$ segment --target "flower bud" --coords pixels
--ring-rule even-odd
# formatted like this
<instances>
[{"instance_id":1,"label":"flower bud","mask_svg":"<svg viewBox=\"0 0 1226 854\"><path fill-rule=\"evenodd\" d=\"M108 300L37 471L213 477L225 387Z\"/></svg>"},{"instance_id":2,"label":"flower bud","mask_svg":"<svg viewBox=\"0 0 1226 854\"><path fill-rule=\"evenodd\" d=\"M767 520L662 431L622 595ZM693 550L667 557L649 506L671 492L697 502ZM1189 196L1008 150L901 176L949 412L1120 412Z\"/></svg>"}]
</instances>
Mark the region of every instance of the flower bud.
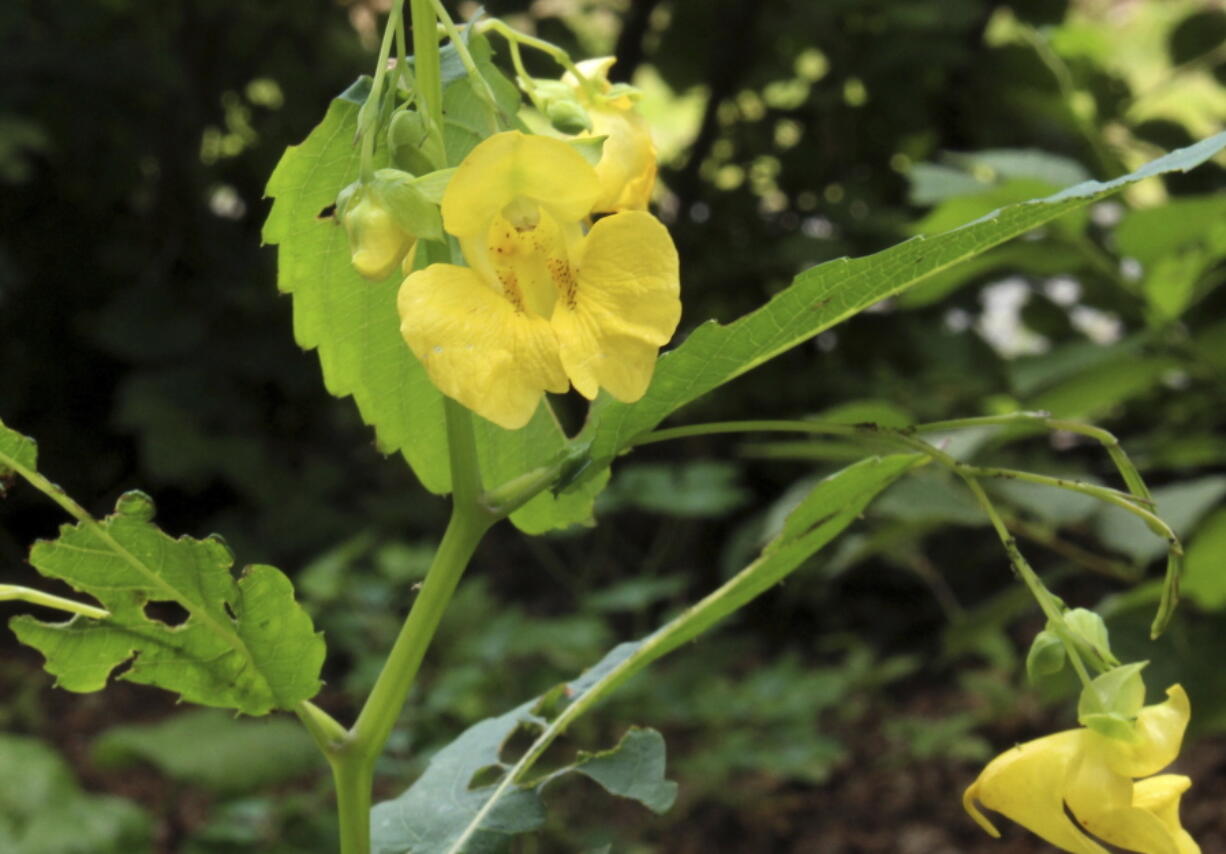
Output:
<instances>
[{"instance_id":1,"label":"flower bud","mask_svg":"<svg viewBox=\"0 0 1226 854\"><path fill-rule=\"evenodd\" d=\"M368 279L376 281L385 279L399 266L415 242L415 237L401 227L373 185L364 185L356 188L348 197L338 201L338 209L348 237L351 253L351 262L358 273Z\"/></svg>"}]
</instances>

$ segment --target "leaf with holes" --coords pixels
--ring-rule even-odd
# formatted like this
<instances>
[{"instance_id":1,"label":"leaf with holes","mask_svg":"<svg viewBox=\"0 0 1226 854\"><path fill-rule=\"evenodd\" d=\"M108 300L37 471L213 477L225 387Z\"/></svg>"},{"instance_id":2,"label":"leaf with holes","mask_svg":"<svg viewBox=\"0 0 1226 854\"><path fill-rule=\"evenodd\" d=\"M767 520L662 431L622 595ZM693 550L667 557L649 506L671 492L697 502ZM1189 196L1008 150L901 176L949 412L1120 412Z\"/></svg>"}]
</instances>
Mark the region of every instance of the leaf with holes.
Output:
<instances>
[{"instance_id":1,"label":"leaf with holes","mask_svg":"<svg viewBox=\"0 0 1226 854\"><path fill-rule=\"evenodd\" d=\"M577 763L533 781L526 776L548 747L578 718L651 663L700 635L784 579L848 527L883 489L928 459L920 455L902 454L859 461L817 484L785 519L781 529L753 562L725 584L642 640L618 645L579 678L501 716L477 723L435 756L424 775L400 797L378 805L372 813L372 831L377 854L494 854L504 850L512 835L536 830L545 820L538 796L541 787L562 773L582 772L614 794L635 798L657 812L667 809L675 796L675 787L663 778L664 747L662 738L652 730L632 730L613 752L580 756ZM513 734L522 730L535 737L531 747L510 766L502 757L504 747Z\"/></svg>"},{"instance_id":2,"label":"leaf with holes","mask_svg":"<svg viewBox=\"0 0 1226 854\"><path fill-rule=\"evenodd\" d=\"M301 346L318 352L326 388L337 397L352 396L364 421L375 429L378 446L386 453L401 452L424 486L433 493L447 493L450 483L442 397L400 336L396 297L401 277L395 274L380 282L366 281L352 269L344 230L321 212L334 202L337 192L358 177L359 150L353 145L358 111L369 89L369 80L361 80L332 102L324 119L301 144L287 149L268 183L266 194L275 199L263 232L264 241L278 245L278 287L293 297L294 335ZM491 488L553 461L563 452L567 441L549 405L541 405L527 427L510 432L480 418L474 419L484 483ZM591 515L592 497L603 483L595 481L561 497L544 492L511 517L522 530L533 533L586 521ZM445 106L463 120L478 123L487 119L466 77L457 77L445 87ZM479 70L491 84L500 103L508 104L507 83L490 62L487 48L475 48ZM419 250L419 261L443 259L446 249L428 243ZM458 155L468 143L459 139L448 139L449 153ZM376 167L386 166L386 150L380 147ZM474 36L474 47L484 42Z\"/></svg>"},{"instance_id":3,"label":"leaf with holes","mask_svg":"<svg viewBox=\"0 0 1226 854\"><path fill-rule=\"evenodd\" d=\"M261 716L274 708L287 709L317 693L325 646L305 611L295 602L290 579L272 566L249 566L237 580L230 572L234 557L218 537L173 539L151 523L153 503L141 493L128 493L118 501L116 513L101 521L62 526L58 539L36 543L29 560L46 577L59 579L98 600L112 615L102 620L77 617L62 623L47 623L26 615L15 617L9 624L21 641L41 651L59 686L79 693L101 690L119 665L129 665L119 678L179 693L185 700ZM178 626L160 620L167 601L183 609L188 617Z\"/></svg>"},{"instance_id":4,"label":"leaf with holes","mask_svg":"<svg viewBox=\"0 0 1226 854\"><path fill-rule=\"evenodd\" d=\"M400 797L377 805L372 813L372 850L377 854L436 854L453 849L467 829L470 836L462 842L466 854L492 854L505 850L513 836L539 829L545 822L545 807L540 797L545 787L575 773L588 777L611 794L635 800L657 813L667 812L675 799L678 786L664 777L665 747L663 737L653 729L631 728L613 748L593 753L579 751L574 761L536 780L509 788L494 808L484 811L478 827L468 830L511 765L501 757L509 740L522 730L535 737L546 730L564 698L583 694L619 661L620 652L634 646L626 643L573 682L563 684L501 716L478 722L437 753L422 776Z\"/></svg>"}]
</instances>

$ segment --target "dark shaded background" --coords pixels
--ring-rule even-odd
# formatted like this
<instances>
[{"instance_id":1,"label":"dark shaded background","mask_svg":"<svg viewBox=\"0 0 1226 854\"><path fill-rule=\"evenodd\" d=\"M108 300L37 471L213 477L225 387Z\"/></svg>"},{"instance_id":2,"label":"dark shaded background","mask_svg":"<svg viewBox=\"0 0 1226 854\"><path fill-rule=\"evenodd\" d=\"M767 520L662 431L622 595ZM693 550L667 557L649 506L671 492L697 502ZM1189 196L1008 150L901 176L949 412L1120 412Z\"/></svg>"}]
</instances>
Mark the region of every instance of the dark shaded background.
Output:
<instances>
[{"instance_id":1,"label":"dark shaded background","mask_svg":"<svg viewBox=\"0 0 1226 854\"><path fill-rule=\"evenodd\" d=\"M333 644L325 706L351 715L443 519L444 502L421 492L400 460L381 458L351 405L323 392L316 359L293 344L290 301L276 293L274 251L260 246L264 184L285 146L303 139L333 96L372 66L370 8L327 0L42 3L19 0L0 12L0 418L39 440L42 470L99 515L127 488L153 493L167 532L225 535L242 561L314 570L306 595ZM638 0L555 6L590 13L577 24L543 4L489 2L493 15L529 14L539 33L581 55L615 42L621 79L650 64L677 94L702 86L709 93L689 146L662 166L663 208L684 263L685 330L708 316L728 320L758 305L807 265L891 246L926 209L909 203L905 166L955 151L1029 147L1072 158L1100 179L1127 172L1117 147L1094 144L1094 132L1114 123L1128 127L1132 144L1172 148L1193 141L1180 123L1131 121L1129 83L1088 60L1069 67L1096 107L1090 136L1034 49L984 40L991 13L1001 5L1036 28L1065 20L1069 3L942 0L791 2ZM908 540L903 559L888 549L826 584L799 580L745 614L726 636L703 645L705 665L669 676L717 705L766 664L793 659L798 670L763 690L763 703L777 703L818 664L845 678L821 728L835 743L827 771L805 775L761 729L814 734L814 714L788 710L782 723L758 708L733 721L658 711L687 700L656 687L655 717L690 770L690 796L654 831L657 850L901 851L1038 850L986 843L957 814L956 798L981 750L977 725L999 746L1048 725L1033 698L1011 701L1016 659L977 652L986 685L959 685L941 637L951 618L999 594L1009 582L1003 557L987 530L933 526ZM727 498L693 515L660 519L624 490L605 503L602 527L528 542L505 528L479 554L471 593L425 680L439 723L398 742L405 765L388 764L390 793L417 767L408 757L590 663L605 645L647 631L663 613L709 589L750 550L752 521L798 478L830 469L830 461L747 459L733 440L707 440L645 451L647 461L730 459L735 465L700 474L698 492ZM1013 395L1008 362L972 331L950 331L949 311L982 312L978 287L965 287L932 307L867 314L689 408L686 423L747 415L792 417L867 398L889 401L921 420L980 414ZM167 701L130 685L89 701L49 691L35 655L6 642L0 685L0 725L59 743L94 790L125 790L157 813L159 845L179 851L210 815L211 795L192 808L165 802L152 771L112 776L90 767L88 740L112 722L167 715ZM1150 387L1100 413L1105 424L1139 449L1143 468L1161 484L1226 471L1226 452L1163 458L1167 438L1223 435L1222 374L1191 372L1186 385ZM1080 270L1087 300L1148 335L1146 347L1176 354L1223 316L1223 292L1208 293L1195 311L1163 327L1109 275ZM0 562L6 581L36 583L24 557L31 540L52 534L62 518L33 491L16 489L0 509ZM1172 66L1216 50L1222 38L1220 6L1206 1L1170 43ZM745 96L798 77L798 58L816 46L829 67L792 102L776 106ZM915 734L887 726L903 713L960 722L924 756ZM463 634L508 613L546 628L518 654L508 636ZM1079 338L1059 309L1036 295L1025 321L1058 344ZM1167 183L1171 193L1206 193L1226 185L1226 172L1211 164ZM1089 605L1119 585L1079 574L1062 593ZM1109 476L1102 453L1079 447L1067 456L1083 471ZM621 607L593 598L630 578L643 580ZM560 804L574 823L601 825L579 801ZM1042 442L1019 453L1021 461L1047 460L1055 451ZM638 714L629 708L605 714L608 732ZM559 831L538 850L579 850ZM743 171L736 187L717 176L728 164ZM627 810L627 835L651 820ZM465 667L502 672L482 685ZM1065 567L1058 555L1040 554L1041 569ZM715 767L700 760L727 739Z\"/></svg>"}]
</instances>

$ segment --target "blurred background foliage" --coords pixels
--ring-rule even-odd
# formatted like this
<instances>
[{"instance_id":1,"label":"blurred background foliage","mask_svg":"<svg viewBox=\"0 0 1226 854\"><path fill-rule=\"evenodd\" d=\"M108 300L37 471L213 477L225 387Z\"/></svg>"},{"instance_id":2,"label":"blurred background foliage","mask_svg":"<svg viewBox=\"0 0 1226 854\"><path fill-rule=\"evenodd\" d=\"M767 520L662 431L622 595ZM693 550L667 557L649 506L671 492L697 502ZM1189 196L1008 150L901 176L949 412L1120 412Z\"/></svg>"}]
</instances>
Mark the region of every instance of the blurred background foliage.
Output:
<instances>
[{"instance_id":1,"label":"blurred background foliage","mask_svg":"<svg viewBox=\"0 0 1226 854\"><path fill-rule=\"evenodd\" d=\"M292 574L331 647L324 705L347 719L370 684L431 554L445 504L420 492L400 460L380 458L351 405L322 391L316 359L293 345L288 301L275 293L273 252L259 246L263 185L285 146L301 140L356 74L369 72L383 3L333 0L43 3L15 0L0 12L0 415L41 442L43 471L96 510L134 486L153 492L168 532L224 534L242 560L276 563ZM582 55L618 54L613 76L642 86L663 158L658 206L683 256L684 332L710 316L727 321L761 303L804 267L944 229L1088 177L1107 179L1221 129L1226 115L1226 10L1214 0L828 0L824 3L678 0L541 0L488 3L489 11ZM1067 601L1108 615L1121 657L1148 659L1151 691L1181 679L1191 693L1201 745L1185 762L1197 779L1184 820L1206 851L1226 849L1224 752L1213 736L1226 729L1226 504L1226 172L1220 162L1136 188L942 275L787 354L685 411L684 420L809 416L895 424L1036 408L1094 421L1121 436L1189 547L1185 610L1157 646L1145 642L1161 545L1132 520L1080 497L1002 482L994 490L1031 560ZM659 665L571 735L572 746L606 742L631 721L663 729L682 799L662 820L620 806L593 808L595 791L558 792L550 830L520 851L922 851L1041 851L1020 833L994 843L960 815L958 793L993 749L1069 723L1060 682L1019 694L1019 659L1040 622L981 514L950 479L929 471L897 485L833 548L718 633ZM717 438L654 446L619 465L594 527L531 540L496 530L463 585L385 762L384 795L399 792L432 751L465 727L577 673L617 641L641 635L749 560L803 485L865 452L843 443ZM52 691L35 655L8 638L0 670L0 848L30 852L329 852L328 784L299 736L280 721L236 722L178 709L155 692L126 685L86 698ZM1070 437L995 432L956 436L975 460L1113 483L1105 453ZM0 561L6 581L32 583L25 549L62 520L33 494L17 488L0 507Z\"/></svg>"}]
</instances>

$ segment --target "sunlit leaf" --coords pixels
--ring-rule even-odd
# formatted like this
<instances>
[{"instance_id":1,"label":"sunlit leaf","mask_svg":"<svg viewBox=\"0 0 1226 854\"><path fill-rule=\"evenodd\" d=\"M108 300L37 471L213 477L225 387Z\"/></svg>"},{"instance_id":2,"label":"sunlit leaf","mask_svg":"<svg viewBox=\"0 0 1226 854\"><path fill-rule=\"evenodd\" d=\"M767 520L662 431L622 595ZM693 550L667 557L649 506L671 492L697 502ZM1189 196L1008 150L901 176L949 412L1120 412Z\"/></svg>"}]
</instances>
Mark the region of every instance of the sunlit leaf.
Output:
<instances>
[{"instance_id":1,"label":"sunlit leaf","mask_svg":"<svg viewBox=\"0 0 1226 854\"><path fill-rule=\"evenodd\" d=\"M57 539L38 542L31 551L30 563L46 577L59 579L98 600L112 616L96 620L78 616L64 623L47 623L22 614L9 622L20 641L40 650L59 686L78 693L101 690L119 665L128 665L119 678L176 692L195 703L231 708L255 716L275 708L288 709L317 693L325 646L307 614L294 600L291 581L271 566L248 566L237 580L231 573L233 555L220 539L171 538L151 523L152 505L146 497L130 493L119 501L115 514L96 524L64 525ZM153 603L172 602L187 612L179 626Z\"/></svg>"},{"instance_id":2,"label":"sunlit leaf","mask_svg":"<svg viewBox=\"0 0 1226 854\"><path fill-rule=\"evenodd\" d=\"M378 445L385 453L401 452L427 490L440 494L450 490L442 398L401 337L395 299L402 277L395 273L382 282L369 282L352 270L345 233L331 217L319 215L334 202L337 192L357 178L359 151L353 143L359 107L369 88L369 80L361 80L332 102L324 119L300 145L288 148L270 179L265 193L275 199L264 229L264 241L278 245L278 287L293 297L295 339L302 347L318 352L327 390L337 397L352 396L364 421L374 428ZM553 460L566 440L548 405L542 405L526 428L509 432L479 418L475 422L485 485L493 487ZM589 519L596 481L562 497L544 493L519 510L512 518L522 530L537 532ZM456 111L453 121L492 121L483 103L463 76L448 84L444 100ZM499 74L486 60L480 67L488 80L497 81ZM501 103L507 101L506 81L492 84ZM467 142L449 140L449 152L459 155ZM385 166L386 150L380 147L376 165Z\"/></svg>"}]
</instances>

